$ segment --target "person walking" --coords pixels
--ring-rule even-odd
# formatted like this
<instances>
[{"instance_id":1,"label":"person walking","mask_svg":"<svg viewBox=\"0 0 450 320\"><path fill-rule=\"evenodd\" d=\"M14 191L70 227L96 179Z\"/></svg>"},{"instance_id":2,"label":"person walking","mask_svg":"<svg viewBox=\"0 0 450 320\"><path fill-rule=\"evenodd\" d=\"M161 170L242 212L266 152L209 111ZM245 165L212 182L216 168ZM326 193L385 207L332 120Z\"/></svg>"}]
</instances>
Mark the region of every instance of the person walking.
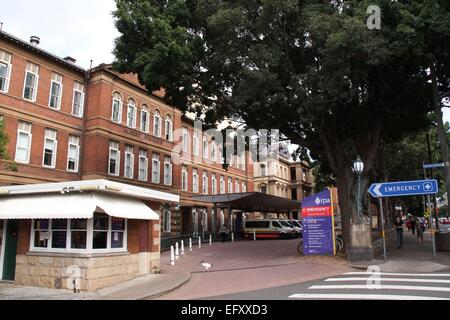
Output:
<instances>
[{"instance_id":1,"label":"person walking","mask_svg":"<svg viewBox=\"0 0 450 320\"><path fill-rule=\"evenodd\" d=\"M219 233L219 234L221 238L223 243L225 242L228 237L229 232L228 229L224 223L223 226L220 228Z\"/></svg>"},{"instance_id":2,"label":"person walking","mask_svg":"<svg viewBox=\"0 0 450 320\"><path fill-rule=\"evenodd\" d=\"M408 232L411 232L411 221L409 217L408 217L406 221L406 226L408 230Z\"/></svg>"},{"instance_id":3,"label":"person walking","mask_svg":"<svg viewBox=\"0 0 450 320\"><path fill-rule=\"evenodd\" d=\"M400 249L402 248L403 234L403 221L398 217L397 217L394 223L394 227L396 228L397 238L397 242L399 250Z\"/></svg>"},{"instance_id":4,"label":"person walking","mask_svg":"<svg viewBox=\"0 0 450 320\"><path fill-rule=\"evenodd\" d=\"M423 235L425 230L425 226L423 222L420 218L417 218L417 236L418 242L419 244L423 244L424 240L424 236Z\"/></svg>"},{"instance_id":5,"label":"person walking","mask_svg":"<svg viewBox=\"0 0 450 320\"><path fill-rule=\"evenodd\" d=\"M411 217L411 221L410 223L411 227L412 235L415 235L416 233L416 225L417 227L416 221L416 217L414 216Z\"/></svg>"}]
</instances>

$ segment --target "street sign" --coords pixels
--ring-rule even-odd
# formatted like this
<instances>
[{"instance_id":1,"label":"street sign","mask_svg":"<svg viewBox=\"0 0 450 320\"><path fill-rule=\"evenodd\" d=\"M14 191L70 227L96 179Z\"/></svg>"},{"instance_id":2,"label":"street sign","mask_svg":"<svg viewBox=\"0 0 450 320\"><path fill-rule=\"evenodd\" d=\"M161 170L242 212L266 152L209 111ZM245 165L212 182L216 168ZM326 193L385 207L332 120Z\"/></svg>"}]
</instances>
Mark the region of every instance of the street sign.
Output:
<instances>
[{"instance_id":1,"label":"street sign","mask_svg":"<svg viewBox=\"0 0 450 320\"><path fill-rule=\"evenodd\" d=\"M372 197L385 197L404 196L408 196L430 194L434 194L438 192L438 185L436 179L432 179L428 180L404 181L397 182L379 183L375 183L370 186L369 191Z\"/></svg>"},{"instance_id":2,"label":"street sign","mask_svg":"<svg viewBox=\"0 0 450 320\"><path fill-rule=\"evenodd\" d=\"M445 167L445 163L435 163L433 164L423 164L423 167L424 169L439 168Z\"/></svg>"}]
</instances>

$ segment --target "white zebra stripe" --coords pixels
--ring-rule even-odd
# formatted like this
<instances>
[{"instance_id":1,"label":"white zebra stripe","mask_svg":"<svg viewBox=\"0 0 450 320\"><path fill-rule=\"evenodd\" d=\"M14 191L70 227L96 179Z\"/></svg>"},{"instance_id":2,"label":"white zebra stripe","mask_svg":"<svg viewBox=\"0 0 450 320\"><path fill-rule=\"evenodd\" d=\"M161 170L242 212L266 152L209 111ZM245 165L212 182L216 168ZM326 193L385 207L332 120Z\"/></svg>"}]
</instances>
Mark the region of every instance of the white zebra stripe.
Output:
<instances>
[{"instance_id":1,"label":"white zebra stripe","mask_svg":"<svg viewBox=\"0 0 450 320\"><path fill-rule=\"evenodd\" d=\"M362 272L346 272L348 273L344 273L344 275L383 275L402 276L408 276L427 277L450 277L450 273L444 273L440 274L436 273L435 274L427 273L421 273L417 274L411 273L390 273L382 272L378 273Z\"/></svg>"},{"instance_id":2,"label":"white zebra stripe","mask_svg":"<svg viewBox=\"0 0 450 320\"><path fill-rule=\"evenodd\" d=\"M357 289L378 290L382 289L393 290L406 290L427 291L450 292L450 288L446 287L442 287L420 286L412 286L390 285L373 285L372 288L366 285L315 285L308 288L309 289L320 289L324 290L337 289Z\"/></svg>"},{"instance_id":3,"label":"white zebra stripe","mask_svg":"<svg viewBox=\"0 0 450 320\"><path fill-rule=\"evenodd\" d=\"M370 300L450 300L450 299L437 297L418 296L398 295L392 295L370 294L294 294L288 297L294 299L345 299Z\"/></svg>"},{"instance_id":4,"label":"white zebra stripe","mask_svg":"<svg viewBox=\"0 0 450 320\"><path fill-rule=\"evenodd\" d=\"M450 280L434 279L427 279L405 278L392 278L376 277L376 274L374 274L373 277L361 277L339 278L329 278L324 281L327 282L334 282L355 281L367 281L394 282L408 282L429 283L450 283Z\"/></svg>"}]
</instances>

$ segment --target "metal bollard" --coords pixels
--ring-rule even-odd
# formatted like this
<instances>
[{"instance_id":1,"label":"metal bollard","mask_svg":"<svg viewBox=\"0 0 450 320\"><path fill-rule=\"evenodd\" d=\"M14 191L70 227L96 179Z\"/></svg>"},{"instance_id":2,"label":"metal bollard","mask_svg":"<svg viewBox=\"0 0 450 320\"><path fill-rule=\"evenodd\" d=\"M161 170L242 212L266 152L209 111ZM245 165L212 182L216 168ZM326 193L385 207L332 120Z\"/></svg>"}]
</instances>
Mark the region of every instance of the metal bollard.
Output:
<instances>
[{"instance_id":1,"label":"metal bollard","mask_svg":"<svg viewBox=\"0 0 450 320\"><path fill-rule=\"evenodd\" d=\"M198 237L198 248L201 248L201 237Z\"/></svg>"},{"instance_id":2,"label":"metal bollard","mask_svg":"<svg viewBox=\"0 0 450 320\"><path fill-rule=\"evenodd\" d=\"M175 244L175 259L178 260L179 258L179 246L177 241Z\"/></svg>"},{"instance_id":3,"label":"metal bollard","mask_svg":"<svg viewBox=\"0 0 450 320\"><path fill-rule=\"evenodd\" d=\"M253 233L253 240L256 241L256 232L254 228Z\"/></svg>"},{"instance_id":4,"label":"metal bollard","mask_svg":"<svg viewBox=\"0 0 450 320\"><path fill-rule=\"evenodd\" d=\"M184 253L184 240L181 240L181 255L184 255L185 251Z\"/></svg>"},{"instance_id":5,"label":"metal bollard","mask_svg":"<svg viewBox=\"0 0 450 320\"><path fill-rule=\"evenodd\" d=\"M192 238L189 238L189 251L192 251Z\"/></svg>"},{"instance_id":6,"label":"metal bollard","mask_svg":"<svg viewBox=\"0 0 450 320\"><path fill-rule=\"evenodd\" d=\"M170 265L174 266L175 264L174 252L174 248L175 247L171 246L171 260Z\"/></svg>"},{"instance_id":7,"label":"metal bollard","mask_svg":"<svg viewBox=\"0 0 450 320\"><path fill-rule=\"evenodd\" d=\"M231 241L234 242L234 232L232 232L231 235Z\"/></svg>"},{"instance_id":8,"label":"metal bollard","mask_svg":"<svg viewBox=\"0 0 450 320\"><path fill-rule=\"evenodd\" d=\"M210 233L209 240L209 244L211 247L212 243L212 236Z\"/></svg>"}]
</instances>

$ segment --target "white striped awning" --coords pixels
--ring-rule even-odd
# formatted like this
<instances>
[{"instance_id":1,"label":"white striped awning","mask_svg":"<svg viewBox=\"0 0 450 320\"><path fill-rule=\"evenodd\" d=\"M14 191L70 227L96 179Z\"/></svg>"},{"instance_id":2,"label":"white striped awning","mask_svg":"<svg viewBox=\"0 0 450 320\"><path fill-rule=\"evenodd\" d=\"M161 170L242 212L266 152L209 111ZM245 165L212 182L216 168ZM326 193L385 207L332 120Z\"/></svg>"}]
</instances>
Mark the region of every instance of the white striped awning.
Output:
<instances>
[{"instance_id":1,"label":"white striped awning","mask_svg":"<svg viewBox=\"0 0 450 320\"><path fill-rule=\"evenodd\" d=\"M46 194L33 194L0 198L0 219L87 219L92 218L95 210L99 208L107 214L111 216L131 219L154 220L159 220L159 215L140 200L133 198L117 196L97 192L93 193Z\"/></svg>"}]
</instances>

